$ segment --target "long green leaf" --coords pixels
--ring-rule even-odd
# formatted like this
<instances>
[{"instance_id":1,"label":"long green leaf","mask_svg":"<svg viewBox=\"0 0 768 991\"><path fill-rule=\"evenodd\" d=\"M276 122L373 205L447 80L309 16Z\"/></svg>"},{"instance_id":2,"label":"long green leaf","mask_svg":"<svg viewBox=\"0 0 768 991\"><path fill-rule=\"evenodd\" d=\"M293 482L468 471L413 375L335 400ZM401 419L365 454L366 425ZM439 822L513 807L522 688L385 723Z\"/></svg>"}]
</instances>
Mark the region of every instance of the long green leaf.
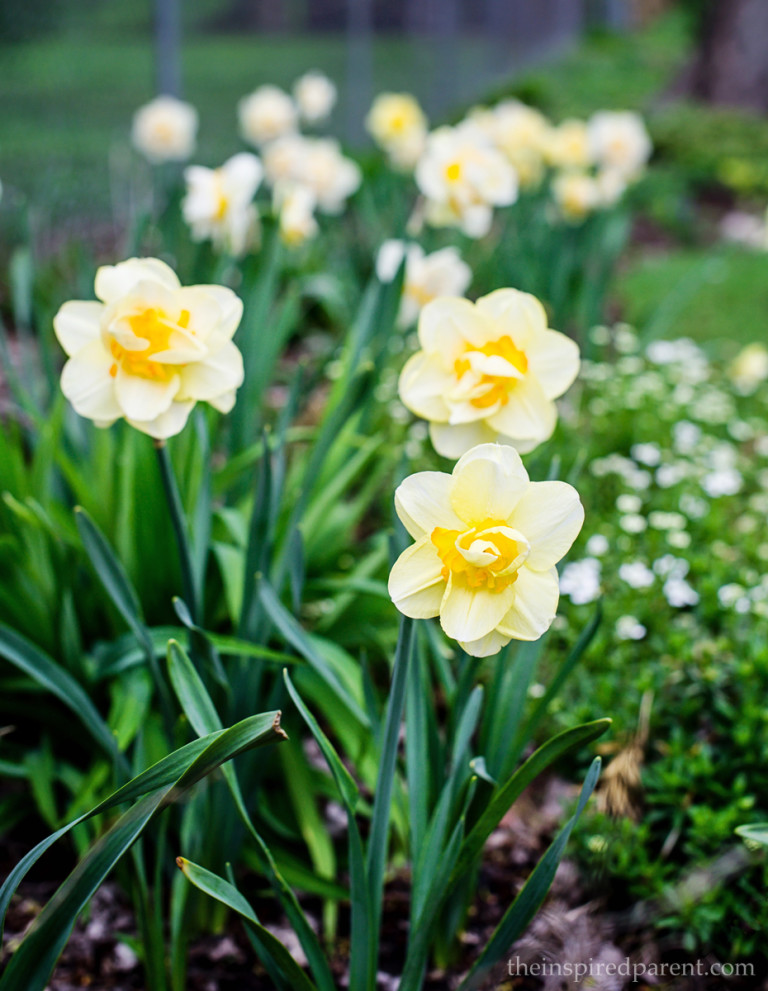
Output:
<instances>
[{"instance_id":1,"label":"long green leaf","mask_svg":"<svg viewBox=\"0 0 768 991\"><path fill-rule=\"evenodd\" d=\"M282 972L287 987L296 991L317 991L316 985L311 981L279 940L261 924L249 903L235 887L220 877L182 857L178 857L177 864L189 881L197 888L241 915L245 919L264 955L272 959Z\"/></svg>"},{"instance_id":2,"label":"long green leaf","mask_svg":"<svg viewBox=\"0 0 768 991\"><path fill-rule=\"evenodd\" d=\"M550 846L503 917L483 951L459 987L459 991L468 991L477 986L485 972L507 954L511 945L524 931L544 900L553 880L567 843L573 829L596 785L600 771L601 761L598 756L592 763L585 779L575 812Z\"/></svg>"},{"instance_id":3,"label":"long green leaf","mask_svg":"<svg viewBox=\"0 0 768 991\"><path fill-rule=\"evenodd\" d=\"M0 655L16 667L23 671L36 682L54 695L80 719L86 729L105 751L116 760L121 768L127 772L127 765L124 757L119 751L113 734L80 685L50 657L29 641L5 625L0 623Z\"/></svg>"},{"instance_id":4,"label":"long green leaf","mask_svg":"<svg viewBox=\"0 0 768 991\"><path fill-rule=\"evenodd\" d=\"M457 880L479 857L488 838L506 813L522 792L542 771L567 752L600 736L611 724L611 719L599 719L562 732L548 741L533 753L523 765L502 785L492 795L487 807L467 836L452 876L452 881Z\"/></svg>"},{"instance_id":5,"label":"long green leaf","mask_svg":"<svg viewBox=\"0 0 768 991\"><path fill-rule=\"evenodd\" d=\"M242 752L284 738L284 734L279 725L279 713L267 713L248 718L206 740L205 745L190 762L186 761L175 780L147 794L121 817L104 836L99 839L61 886L34 922L0 981L0 991L42 991L79 913L118 861L141 833L155 812L174 801L197 781Z\"/></svg>"}]
</instances>

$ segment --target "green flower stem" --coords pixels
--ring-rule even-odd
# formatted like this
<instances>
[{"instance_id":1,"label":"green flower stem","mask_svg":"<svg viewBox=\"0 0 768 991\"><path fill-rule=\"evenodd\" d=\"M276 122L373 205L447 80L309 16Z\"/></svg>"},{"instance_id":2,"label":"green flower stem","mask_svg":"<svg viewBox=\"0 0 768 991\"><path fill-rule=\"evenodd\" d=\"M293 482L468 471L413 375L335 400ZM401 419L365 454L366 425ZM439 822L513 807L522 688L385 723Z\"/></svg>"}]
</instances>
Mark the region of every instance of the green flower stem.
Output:
<instances>
[{"instance_id":1,"label":"green flower stem","mask_svg":"<svg viewBox=\"0 0 768 991\"><path fill-rule=\"evenodd\" d=\"M176 479L166 445L164 440L155 440L155 446L162 479L178 549L181 568L184 599L194 622L199 625L202 618L199 614L198 607L199 598L197 594L192 557L183 506Z\"/></svg>"}]
</instances>

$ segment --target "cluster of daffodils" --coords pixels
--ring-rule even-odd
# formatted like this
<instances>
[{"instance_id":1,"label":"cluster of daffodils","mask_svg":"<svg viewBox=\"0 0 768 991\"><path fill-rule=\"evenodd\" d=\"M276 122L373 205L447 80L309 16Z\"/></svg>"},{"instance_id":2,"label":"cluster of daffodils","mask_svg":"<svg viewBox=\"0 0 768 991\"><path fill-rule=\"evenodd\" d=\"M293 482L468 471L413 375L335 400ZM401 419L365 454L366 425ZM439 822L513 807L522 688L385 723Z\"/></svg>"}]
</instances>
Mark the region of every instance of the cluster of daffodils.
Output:
<instances>
[{"instance_id":1,"label":"cluster of daffodils","mask_svg":"<svg viewBox=\"0 0 768 991\"><path fill-rule=\"evenodd\" d=\"M210 241L216 250L237 257L258 246L260 230L259 212L254 199L263 183L268 187L281 238L289 247L298 247L318 234L317 212L338 215L361 182L361 172L356 163L343 155L337 140L301 134L300 125L316 126L329 118L337 98L336 86L320 72L308 72L294 83L293 96L273 85L262 86L239 102L238 113L241 137L261 153L239 152L216 169L193 164L183 171L187 190L182 202L183 215L194 241ZM194 152L199 115L192 106L172 97L162 96L141 107L134 116L132 139L135 147L153 164L187 161Z\"/></svg>"},{"instance_id":2,"label":"cluster of daffodils","mask_svg":"<svg viewBox=\"0 0 768 991\"><path fill-rule=\"evenodd\" d=\"M585 516L576 490L563 482L531 482L519 456L552 435L557 415L553 400L569 387L579 371L579 349L568 337L548 328L545 310L534 297L513 289L501 289L473 303L464 298L436 297L422 306L418 327L420 349L405 365L399 381L400 398L409 409L428 420L431 439L439 454L459 459L451 475L425 471L407 478L395 493L397 515L416 542L399 557L390 575L389 592L400 611L414 618L439 617L444 632L472 656L489 656L513 639L536 640L548 629L555 617L559 594L556 565L577 537ZM408 284L434 256L409 255L405 246L394 242L379 255L379 268L388 266L388 275L406 259L404 306L409 316L420 301L407 298ZM458 260L455 256L447 266L456 272Z\"/></svg>"},{"instance_id":3,"label":"cluster of daffodils","mask_svg":"<svg viewBox=\"0 0 768 991\"><path fill-rule=\"evenodd\" d=\"M506 100L492 108L476 107L456 127L442 127L428 133L426 118L418 103L410 95L386 93L376 98L366 121L369 131L397 168L412 171L423 198L423 210L417 215L433 226L455 226L472 238L483 237L490 228L494 209L515 203L519 190L536 190L549 176L552 196L559 216L569 222L578 223L595 211L615 205L629 185L640 176L651 154L651 143L641 117L631 112L600 111L587 120L569 119L554 125L542 113L516 100Z\"/></svg>"},{"instance_id":4,"label":"cluster of daffodils","mask_svg":"<svg viewBox=\"0 0 768 991\"><path fill-rule=\"evenodd\" d=\"M392 239L383 243L377 256L376 267L377 276L382 283L390 283L396 276L401 266L405 260L403 289L397 323L404 328L413 326L425 305L440 297L450 297L463 296L472 281L472 272L455 247L447 247L426 255L419 244Z\"/></svg>"},{"instance_id":5,"label":"cluster of daffodils","mask_svg":"<svg viewBox=\"0 0 768 991\"><path fill-rule=\"evenodd\" d=\"M598 529L585 533L581 556L567 564L561 576L561 591L576 606L588 605L604 593L615 639L635 642L658 634L667 638L670 628L690 632L694 625L700 638L726 633L735 639L741 635L733 625L741 616L768 617L768 546L763 526L768 508L768 407L763 388L768 379L768 351L762 344L747 345L730 364L722 368L712 364L698 346L688 339L652 342L644 351L629 327L593 330L596 345L610 347L618 356L609 362L584 362L581 378L585 382L581 416L570 425L584 445L601 453L590 462L583 488L601 509Z\"/></svg>"},{"instance_id":6,"label":"cluster of daffodils","mask_svg":"<svg viewBox=\"0 0 768 991\"><path fill-rule=\"evenodd\" d=\"M98 301L71 301L63 304L54 318L54 331L68 358L61 376L61 389L77 413L106 428L122 417L135 428L161 441L181 431L197 401L205 401L224 413L234 406L236 391L243 381L243 358L232 340L242 315L242 302L231 290L217 285L181 286L175 273L163 262L154 258L133 259L99 269L94 283Z\"/></svg>"},{"instance_id":7,"label":"cluster of daffodils","mask_svg":"<svg viewBox=\"0 0 768 991\"><path fill-rule=\"evenodd\" d=\"M318 230L315 212L336 215L342 212L348 199L361 184L361 172L356 163L342 154L339 143L332 138L302 135L300 124L316 126L328 118L336 102L337 94L334 84L320 72L309 72L294 83L293 96L275 86L263 86L241 100L238 109L241 135L245 141L261 151L265 180L272 192L272 202L283 241L291 247L297 247L315 236Z\"/></svg>"}]
</instances>

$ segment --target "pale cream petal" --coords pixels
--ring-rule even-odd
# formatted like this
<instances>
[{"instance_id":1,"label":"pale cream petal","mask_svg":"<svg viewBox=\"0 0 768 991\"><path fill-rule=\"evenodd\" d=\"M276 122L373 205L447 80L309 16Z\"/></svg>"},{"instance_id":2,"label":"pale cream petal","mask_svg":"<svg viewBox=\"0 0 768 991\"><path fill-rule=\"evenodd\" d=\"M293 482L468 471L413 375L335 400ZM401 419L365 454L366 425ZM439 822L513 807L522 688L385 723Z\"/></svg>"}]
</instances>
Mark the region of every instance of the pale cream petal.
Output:
<instances>
[{"instance_id":1,"label":"pale cream petal","mask_svg":"<svg viewBox=\"0 0 768 991\"><path fill-rule=\"evenodd\" d=\"M390 574L388 588L391 598L400 611L411 618L431 618L438 615L446 583L442 576L442 565L436 549L426 535L403 552L395 563Z\"/></svg>"},{"instance_id":2,"label":"pale cream petal","mask_svg":"<svg viewBox=\"0 0 768 991\"><path fill-rule=\"evenodd\" d=\"M180 376L174 373L168 380L160 379L152 379L127 373L124 368L119 367L115 379L115 394L123 415L129 420L152 421L168 410L180 388Z\"/></svg>"},{"instance_id":3,"label":"pale cream petal","mask_svg":"<svg viewBox=\"0 0 768 991\"><path fill-rule=\"evenodd\" d=\"M68 356L72 356L100 335L100 322L104 307L102 303L87 301L69 301L62 305L53 320L53 326L57 339Z\"/></svg>"},{"instance_id":4,"label":"pale cream petal","mask_svg":"<svg viewBox=\"0 0 768 991\"><path fill-rule=\"evenodd\" d=\"M431 422L429 429L431 442L437 453L446 458L457 459L477 445L493 442L497 439L497 433L489 427L485 420L479 420L475 422L453 425Z\"/></svg>"},{"instance_id":5,"label":"pale cream petal","mask_svg":"<svg viewBox=\"0 0 768 991\"><path fill-rule=\"evenodd\" d=\"M399 518L414 540L430 534L437 527L465 530L464 525L451 506L449 494L452 482L452 476L443 472L428 471L417 473L406 478L398 487L395 493L395 508Z\"/></svg>"},{"instance_id":6,"label":"pale cream petal","mask_svg":"<svg viewBox=\"0 0 768 991\"><path fill-rule=\"evenodd\" d=\"M580 363L578 344L564 334L548 329L534 336L527 347L526 353L529 364L529 370L539 382L546 397L551 400L561 396L572 384L578 374Z\"/></svg>"},{"instance_id":7,"label":"pale cream petal","mask_svg":"<svg viewBox=\"0 0 768 991\"><path fill-rule=\"evenodd\" d=\"M512 517L512 523L529 541L531 548L526 564L530 568L537 571L549 570L567 553L581 529L584 518L584 510L577 491L570 485L561 481L532 482L515 507Z\"/></svg>"},{"instance_id":8,"label":"pale cream petal","mask_svg":"<svg viewBox=\"0 0 768 991\"><path fill-rule=\"evenodd\" d=\"M115 381L110 372L114 362L112 356L103 345L99 337L78 350L66 363L62 371L61 380L62 391L77 413L88 418L101 421L113 420L123 415L122 411L116 400L115 393Z\"/></svg>"},{"instance_id":9,"label":"pale cream petal","mask_svg":"<svg viewBox=\"0 0 768 991\"><path fill-rule=\"evenodd\" d=\"M225 414L229 413L235 405L236 397L236 390L234 389L211 398L207 400L210 405L218 411Z\"/></svg>"},{"instance_id":10,"label":"pale cream petal","mask_svg":"<svg viewBox=\"0 0 768 991\"><path fill-rule=\"evenodd\" d=\"M191 411L196 403L191 402L173 402L167 410L152 420L140 420L128 419L127 422L136 429L157 439L166 439L179 433L185 425Z\"/></svg>"},{"instance_id":11,"label":"pale cream petal","mask_svg":"<svg viewBox=\"0 0 768 991\"><path fill-rule=\"evenodd\" d=\"M188 365L180 370L181 385L176 397L179 401L188 400L197 400L208 401L241 385L244 377L242 354L232 342L228 342L214 354L202 360Z\"/></svg>"},{"instance_id":12,"label":"pale cream petal","mask_svg":"<svg viewBox=\"0 0 768 991\"><path fill-rule=\"evenodd\" d=\"M493 320L499 327L498 337L509 336L517 347L524 351L535 335L547 329L547 317L544 308L537 298L529 294L513 289L499 289L477 300L478 309Z\"/></svg>"},{"instance_id":13,"label":"pale cream petal","mask_svg":"<svg viewBox=\"0 0 768 991\"><path fill-rule=\"evenodd\" d=\"M417 415L429 420L444 421L448 419L450 411L443 397L453 384L453 380L433 357L420 350L407 361L401 373L398 386L400 397L405 406Z\"/></svg>"},{"instance_id":14,"label":"pale cream petal","mask_svg":"<svg viewBox=\"0 0 768 991\"><path fill-rule=\"evenodd\" d=\"M464 582L455 580L451 574L440 607L440 622L445 633L450 637L461 642L469 642L485 637L495 629L511 608L515 594L514 589L516 582L504 589L491 591L485 588L470 588Z\"/></svg>"},{"instance_id":15,"label":"pale cream petal","mask_svg":"<svg viewBox=\"0 0 768 991\"><path fill-rule=\"evenodd\" d=\"M426 304L421 313L418 328L418 337L424 351L439 353L446 368L451 368L454 362L466 349L468 343L480 347L499 336L495 331L493 324L468 300L456 297L440 297Z\"/></svg>"},{"instance_id":16,"label":"pale cream petal","mask_svg":"<svg viewBox=\"0 0 768 991\"><path fill-rule=\"evenodd\" d=\"M514 438L529 440L536 438L540 442L551 436L557 422L557 411L553 402L547 398L537 380L527 374L524 379L515 383L508 393L508 402L488 418L488 425L499 433Z\"/></svg>"},{"instance_id":17,"label":"pale cream petal","mask_svg":"<svg viewBox=\"0 0 768 991\"><path fill-rule=\"evenodd\" d=\"M140 281L149 281L159 283L172 292L180 288L180 283L177 276L167 264L156 258L132 258L113 266L102 266L96 271L95 290L97 297L108 304L133 291Z\"/></svg>"},{"instance_id":18,"label":"pale cream petal","mask_svg":"<svg viewBox=\"0 0 768 991\"><path fill-rule=\"evenodd\" d=\"M515 639L530 641L539 639L550 626L555 617L559 598L559 586L556 568L546 571L534 572L524 565L518 570L516 582L510 587L515 591L511 607L498 625L498 632Z\"/></svg>"},{"instance_id":19,"label":"pale cream petal","mask_svg":"<svg viewBox=\"0 0 768 991\"><path fill-rule=\"evenodd\" d=\"M502 634L497 628L485 636L476 640L459 642L460 647L468 654L475 657L486 657L495 655L505 646L510 642L510 636Z\"/></svg>"},{"instance_id":20,"label":"pale cream petal","mask_svg":"<svg viewBox=\"0 0 768 991\"><path fill-rule=\"evenodd\" d=\"M243 302L233 291L223 286L205 284L183 288L177 295L182 309L187 308L190 312L190 327L198 332L211 351L215 350L226 341L231 340L240 323L243 312Z\"/></svg>"},{"instance_id":21,"label":"pale cream petal","mask_svg":"<svg viewBox=\"0 0 768 991\"><path fill-rule=\"evenodd\" d=\"M454 468L450 493L451 504L457 515L468 524L475 526L488 521L503 522L509 519L520 499L530 484L528 476L517 451L513 448L490 443L475 447L462 456Z\"/></svg>"}]
</instances>

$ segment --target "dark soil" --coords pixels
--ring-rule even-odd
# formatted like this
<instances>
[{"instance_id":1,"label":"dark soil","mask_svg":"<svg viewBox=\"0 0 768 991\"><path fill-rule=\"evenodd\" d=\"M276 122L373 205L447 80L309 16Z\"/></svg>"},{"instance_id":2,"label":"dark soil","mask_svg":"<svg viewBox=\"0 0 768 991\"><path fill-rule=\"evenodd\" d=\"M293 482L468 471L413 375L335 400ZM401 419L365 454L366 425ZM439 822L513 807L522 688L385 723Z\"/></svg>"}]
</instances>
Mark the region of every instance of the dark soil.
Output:
<instances>
[{"instance_id":1,"label":"dark soil","mask_svg":"<svg viewBox=\"0 0 768 991\"><path fill-rule=\"evenodd\" d=\"M510 948L509 957L518 974L510 976L510 964L505 960L481 987L487 991L567 991L571 988L589 987L596 991L661 988L667 991L723 991L723 979L700 976L632 983L624 978L591 977L580 985L570 978L520 976L524 964L592 961L593 970L622 964L695 963L674 945L659 946L649 933L617 933L616 916L606 910L606 901L587 901L575 865L567 860L561 864L547 902L522 940ZM563 818L563 806L574 797L574 787L561 779L553 778L517 803L488 842L467 930L454 950L454 959L427 975L423 991L453 991L483 947ZM111 881L102 887L75 928L48 987L48 991L73 991L87 987L96 991L139 991L145 987L142 968L134 950L137 929L129 901ZM232 918L225 933L195 939L190 946L187 991L272 991L273 985L259 965L240 922ZM382 929L380 991L396 991L408 935L409 879L404 870L391 878L387 886ZM21 936L55 889L55 882L24 882L8 913L1 961L6 962ZM340 989L344 987L348 944L348 916L342 908L334 968ZM290 929L278 918L269 925L301 963L304 957ZM768 988L767 975L756 975L747 981L728 980L727 991L756 991ZM256 906L268 920L273 905ZM699 969L706 970L713 961L704 961ZM14 859L20 850L6 850Z\"/></svg>"}]
</instances>

